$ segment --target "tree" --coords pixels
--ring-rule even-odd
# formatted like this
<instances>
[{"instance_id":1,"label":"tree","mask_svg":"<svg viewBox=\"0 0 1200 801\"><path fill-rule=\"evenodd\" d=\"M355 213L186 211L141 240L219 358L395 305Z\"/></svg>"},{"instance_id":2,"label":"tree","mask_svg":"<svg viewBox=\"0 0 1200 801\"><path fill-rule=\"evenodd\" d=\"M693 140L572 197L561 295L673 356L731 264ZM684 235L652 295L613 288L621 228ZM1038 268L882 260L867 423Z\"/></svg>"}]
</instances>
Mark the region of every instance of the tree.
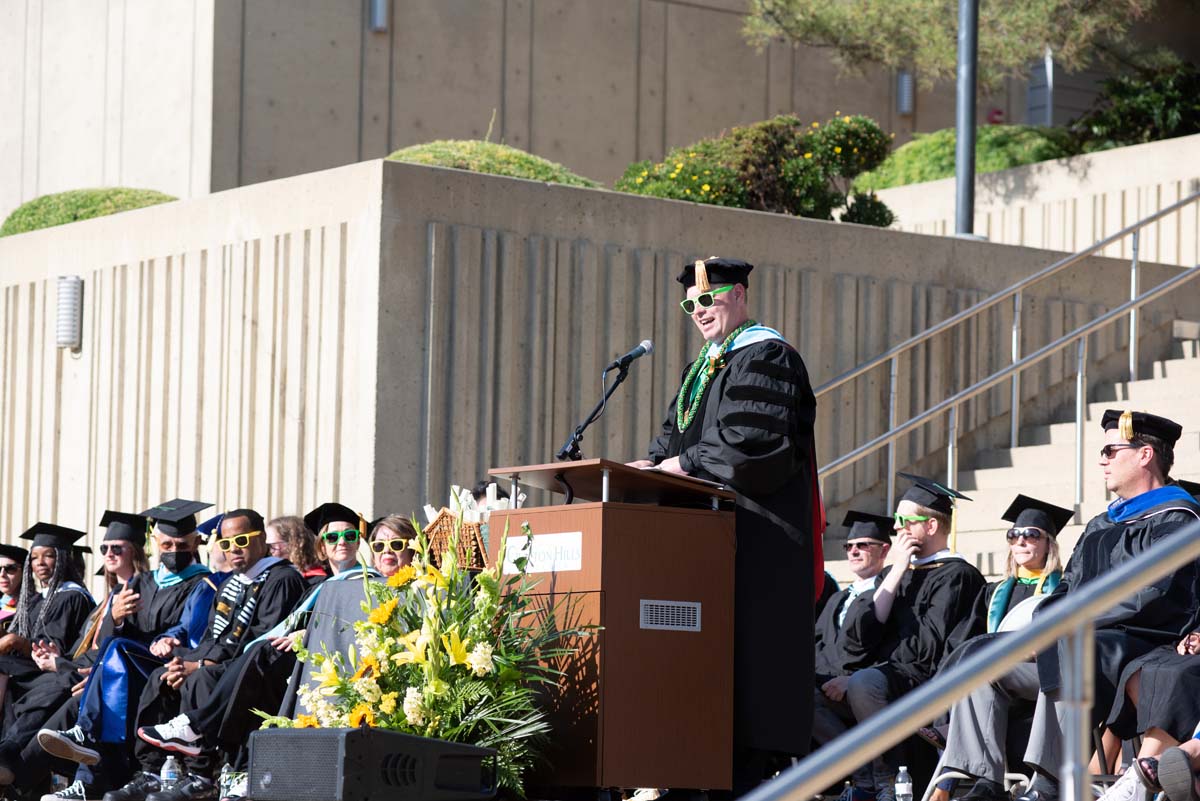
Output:
<instances>
[{"instance_id":1,"label":"tree","mask_svg":"<svg viewBox=\"0 0 1200 801\"><path fill-rule=\"evenodd\" d=\"M750 10L744 30L748 40L761 47L777 36L796 44L832 48L836 62L852 72L868 65L912 69L925 88L940 80L954 78L956 62L957 4L954 0L750 0ZM1049 47L1057 63L1067 70L1081 69L1098 56L1131 67L1160 65L1167 56L1161 52L1139 54L1132 62L1126 36L1131 25L1151 12L1156 0L982 0L979 10L979 45L978 80L982 89L996 88L1005 77L1024 77L1030 64L1042 58Z\"/></svg>"}]
</instances>

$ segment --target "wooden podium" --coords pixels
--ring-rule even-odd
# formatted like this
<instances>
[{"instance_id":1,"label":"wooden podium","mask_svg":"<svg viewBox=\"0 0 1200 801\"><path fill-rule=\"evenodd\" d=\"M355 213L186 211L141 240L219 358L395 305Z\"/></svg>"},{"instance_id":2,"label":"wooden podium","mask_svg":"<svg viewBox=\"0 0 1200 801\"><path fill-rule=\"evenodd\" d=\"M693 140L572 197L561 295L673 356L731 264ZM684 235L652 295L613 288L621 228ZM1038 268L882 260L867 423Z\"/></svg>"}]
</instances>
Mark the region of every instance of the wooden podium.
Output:
<instances>
[{"instance_id":1,"label":"wooden podium","mask_svg":"<svg viewBox=\"0 0 1200 801\"><path fill-rule=\"evenodd\" d=\"M491 476L572 496L570 504L493 512L489 522L489 560L494 563L507 521L509 561L526 546L521 523L528 522L534 535L529 574L547 608L565 602L558 613L566 625L595 624L603 628L596 636L577 639L580 651L569 664L556 665L566 676L548 702L553 728L548 756L552 766L530 778L530 785L542 788L680 787L728 790L731 786L735 526L731 492L700 482L599 459L493 470Z\"/></svg>"}]
</instances>

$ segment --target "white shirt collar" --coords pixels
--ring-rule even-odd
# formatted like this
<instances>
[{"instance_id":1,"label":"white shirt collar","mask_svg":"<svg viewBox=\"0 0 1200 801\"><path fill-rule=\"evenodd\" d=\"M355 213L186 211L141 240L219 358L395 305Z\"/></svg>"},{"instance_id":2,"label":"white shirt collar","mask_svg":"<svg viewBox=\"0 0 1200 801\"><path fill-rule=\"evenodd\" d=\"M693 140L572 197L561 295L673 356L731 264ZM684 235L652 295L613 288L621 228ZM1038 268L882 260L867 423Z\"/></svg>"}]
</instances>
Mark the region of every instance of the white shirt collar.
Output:
<instances>
[{"instance_id":1,"label":"white shirt collar","mask_svg":"<svg viewBox=\"0 0 1200 801\"><path fill-rule=\"evenodd\" d=\"M911 563L914 566L921 566L935 561L949 559L966 559L962 555L947 548L945 548L933 554L925 557L913 557Z\"/></svg>"}]
</instances>

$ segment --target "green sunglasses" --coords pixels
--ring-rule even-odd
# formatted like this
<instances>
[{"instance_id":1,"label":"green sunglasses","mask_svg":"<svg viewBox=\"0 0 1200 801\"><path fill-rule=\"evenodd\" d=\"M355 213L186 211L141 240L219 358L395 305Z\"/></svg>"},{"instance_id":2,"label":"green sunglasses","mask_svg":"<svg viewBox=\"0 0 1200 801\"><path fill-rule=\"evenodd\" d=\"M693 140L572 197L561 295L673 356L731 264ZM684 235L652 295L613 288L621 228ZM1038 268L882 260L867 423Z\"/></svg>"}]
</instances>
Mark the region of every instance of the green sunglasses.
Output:
<instances>
[{"instance_id":1,"label":"green sunglasses","mask_svg":"<svg viewBox=\"0 0 1200 801\"><path fill-rule=\"evenodd\" d=\"M729 291L733 288L734 284L728 284L700 294L694 299L688 298L681 301L680 305L684 312L689 315L693 314L698 306L701 308L709 308L714 305L714 300L715 296Z\"/></svg>"},{"instance_id":2,"label":"green sunglasses","mask_svg":"<svg viewBox=\"0 0 1200 801\"><path fill-rule=\"evenodd\" d=\"M331 545L337 543L340 539L347 543L355 543L359 540L360 532L355 529L348 529L340 531L327 531L322 536L324 542Z\"/></svg>"},{"instance_id":3,"label":"green sunglasses","mask_svg":"<svg viewBox=\"0 0 1200 801\"><path fill-rule=\"evenodd\" d=\"M915 522L925 522L933 518L928 516L918 515L902 515L897 513L892 516L899 526L905 527Z\"/></svg>"}]
</instances>

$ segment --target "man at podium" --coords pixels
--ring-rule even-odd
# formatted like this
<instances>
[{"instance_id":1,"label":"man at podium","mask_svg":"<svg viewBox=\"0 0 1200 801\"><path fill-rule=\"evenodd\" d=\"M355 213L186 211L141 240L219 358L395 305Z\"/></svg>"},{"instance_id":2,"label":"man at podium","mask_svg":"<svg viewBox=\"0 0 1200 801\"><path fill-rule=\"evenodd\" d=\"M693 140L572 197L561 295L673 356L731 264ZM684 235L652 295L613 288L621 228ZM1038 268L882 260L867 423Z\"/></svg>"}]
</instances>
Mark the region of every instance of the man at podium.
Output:
<instances>
[{"instance_id":1,"label":"man at podium","mask_svg":"<svg viewBox=\"0 0 1200 801\"><path fill-rule=\"evenodd\" d=\"M737 492L736 513L733 794L744 795L765 778L778 758L805 755L811 741L814 625L813 602L824 576L819 539L823 526L817 489L813 431L816 402L802 357L779 333L750 319L747 299L750 264L737 259L711 258L686 266L677 279L687 290L681 305L706 340L698 356L688 368L659 435L649 446L649 458L630 463L634 467L657 466L664 471L722 482Z\"/></svg>"}]
</instances>

